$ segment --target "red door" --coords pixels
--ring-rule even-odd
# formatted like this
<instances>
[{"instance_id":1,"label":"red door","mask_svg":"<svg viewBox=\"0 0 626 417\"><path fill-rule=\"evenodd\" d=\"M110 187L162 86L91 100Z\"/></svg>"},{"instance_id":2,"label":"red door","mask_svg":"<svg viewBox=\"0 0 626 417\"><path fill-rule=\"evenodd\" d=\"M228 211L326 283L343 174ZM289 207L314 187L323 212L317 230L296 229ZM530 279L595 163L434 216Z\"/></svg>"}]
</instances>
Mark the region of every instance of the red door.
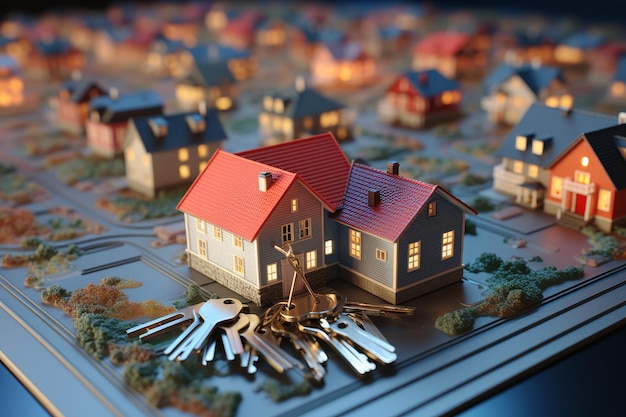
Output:
<instances>
[{"instance_id":1,"label":"red door","mask_svg":"<svg viewBox=\"0 0 626 417\"><path fill-rule=\"evenodd\" d=\"M576 195L575 206L575 213L580 215L584 215L585 214L586 200L587 197L584 195L578 194Z\"/></svg>"}]
</instances>

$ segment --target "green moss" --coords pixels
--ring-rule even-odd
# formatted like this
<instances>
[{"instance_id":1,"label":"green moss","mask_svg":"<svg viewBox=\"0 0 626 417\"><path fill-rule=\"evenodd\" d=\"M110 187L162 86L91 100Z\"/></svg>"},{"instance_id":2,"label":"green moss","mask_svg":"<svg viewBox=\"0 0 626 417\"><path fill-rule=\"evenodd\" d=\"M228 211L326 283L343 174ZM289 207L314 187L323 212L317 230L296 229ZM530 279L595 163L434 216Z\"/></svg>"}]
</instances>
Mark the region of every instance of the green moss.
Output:
<instances>
[{"instance_id":1,"label":"green moss","mask_svg":"<svg viewBox=\"0 0 626 417\"><path fill-rule=\"evenodd\" d=\"M299 383L284 384L276 380L271 379L267 379L258 386L258 391L265 391L273 401L278 402L283 401L292 397L300 395L301 396L307 395L311 392L313 388L310 382L304 380Z\"/></svg>"},{"instance_id":2,"label":"green moss","mask_svg":"<svg viewBox=\"0 0 626 417\"><path fill-rule=\"evenodd\" d=\"M100 314L85 312L76 312L75 316L74 325L76 333L76 339L79 345L93 357L100 360L109 355L109 343L119 344L127 343L126 330L134 325L134 323L125 322L117 319L107 318Z\"/></svg>"},{"instance_id":3,"label":"green moss","mask_svg":"<svg viewBox=\"0 0 626 417\"><path fill-rule=\"evenodd\" d=\"M475 320L475 315L472 309L466 308L446 313L435 320L435 327L444 332L451 335L456 335L470 331L473 327Z\"/></svg>"}]
</instances>

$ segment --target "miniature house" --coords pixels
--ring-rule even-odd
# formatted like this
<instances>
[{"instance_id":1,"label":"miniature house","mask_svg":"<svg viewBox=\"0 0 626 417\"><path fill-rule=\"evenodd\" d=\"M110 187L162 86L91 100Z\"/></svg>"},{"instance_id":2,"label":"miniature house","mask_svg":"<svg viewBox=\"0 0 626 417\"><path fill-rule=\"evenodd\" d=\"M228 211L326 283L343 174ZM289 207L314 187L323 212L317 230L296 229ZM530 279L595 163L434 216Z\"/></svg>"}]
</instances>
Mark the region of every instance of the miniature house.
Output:
<instances>
[{"instance_id":1,"label":"miniature house","mask_svg":"<svg viewBox=\"0 0 626 417\"><path fill-rule=\"evenodd\" d=\"M92 99L106 94L106 90L96 82L92 80L78 78L69 80L64 82L59 92L57 114L58 122L62 127L71 131L82 132L85 128L85 124L87 119L89 104Z\"/></svg>"},{"instance_id":2,"label":"miniature house","mask_svg":"<svg viewBox=\"0 0 626 417\"><path fill-rule=\"evenodd\" d=\"M413 49L412 68L415 70L436 69L442 74L447 77L452 78L477 75L483 72L487 63L487 56L485 51L476 45L473 36L467 33L448 31L442 31L429 34L418 42Z\"/></svg>"},{"instance_id":3,"label":"miniature house","mask_svg":"<svg viewBox=\"0 0 626 417\"><path fill-rule=\"evenodd\" d=\"M229 110L236 106L239 91L235 79L228 66L228 61L206 61L204 62L195 62L188 75L177 82L176 89L176 98L181 108L185 109L196 108L201 101L206 102L209 106L221 111Z\"/></svg>"},{"instance_id":4,"label":"miniature house","mask_svg":"<svg viewBox=\"0 0 626 417\"><path fill-rule=\"evenodd\" d=\"M189 52L192 58L190 62L200 63L207 62L218 62L223 61L227 62L229 70L237 81L242 81L251 78L256 72L256 61L250 52L247 50L231 48L231 47L219 44L204 44L189 48Z\"/></svg>"},{"instance_id":5,"label":"miniature house","mask_svg":"<svg viewBox=\"0 0 626 417\"><path fill-rule=\"evenodd\" d=\"M425 125L452 118L459 115L462 96L459 84L455 81L445 77L435 69L419 71L409 71L399 76L386 91L384 97L378 102L378 116L381 121L388 124L395 124L415 128L423 127Z\"/></svg>"},{"instance_id":6,"label":"miniature house","mask_svg":"<svg viewBox=\"0 0 626 417\"><path fill-rule=\"evenodd\" d=\"M573 98L561 72L557 67L529 66L522 66L518 67L504 64L492 72L485 81L485 87L488 95L481 101L482 108L487 112L489 121L495 124L516 124L526 112L532 103L540 101L551 107L571 108L573 104Z\"/></svg>"},{"instance_id":7,"label":"miniature house","mask_svg":"<svg viewBox=\"0 0 626 417\"><path fill-rule=\"evenodd\" d=\"M502 35L499 43L501 46L497 54L501 59L508 64L518 66L537 62L543 65L550 65L554 63L555 35L551 31L531 29L517 30L513 32Z\"/></svg>"},{"instance_id":8,"label":"miniature house","mask_svg":"<svg viewBox=\"0 0 626 417\"><path fill-rule=\"evenodd\" d=\"M567 66L586 66L590 65L592 57L596 49L600 47L605 41L602 36L588 33L576 33L564 39L556 45L554 53L555 61L558 65Z\"/></svg>"},{"instance_id":9,"label":"miniature house","mask_svg":"<svg viewBox=\"0 0 626 417\"><path fill-rule=\"evenodd\" d=\"M185 75L191 64L191 58L184 43L178 40L173 40L160 36L152 42L149 48L146 64L146 68L149 73L164 76L168 76L179 77Z\"/></svg>"},{"instance_id":10,"label":"miniature house","mask_svg":"<svg viewBox=\"0 0 626 417\"><path fill-rule=\"evenodd\" d=\"M104 157L111 158L123 152L123 144L127 123L130 118L151 115L159 115L163 113L163 103L158 94L152 91L144 91L121 95L113 87L108 95L96 97L89 102L88 117L86 124L87 144L93 152Z\"/></svg>"},{"instance_id":11,"label":"miniature house","mask_svg":"<svg viewBox=\"0 0 626 417\"><path fill-rule=\"evenodd\" d=\"M130 188L152 198L160 191L191 183L204 168L207 162L216 150L222 147L226 135L215 110L201 107L200 111L170 115L153 115L133 118L129 120L124 143L124 154L127 181Z\"/></svg>"},{"instance_id":12,"label":"miniature house","mask_svg":"<svg viewBox=\"0 0 626 417\"><path fill-rule=\"evenodd\" d=\"M38 76L55 79L68 77L70 74L83 68L85 59L82 53L67 40L63 39L53 38L36 42L26 65L28 71Z\"/></svg>"},{"instance_id":13,"label":"miniature house","mask_svg":"<svg viewBox=\"0 0 626 417\"><path fill-rule=\"evenodd\" d=\"M249 11L243 12L231 19L229 19L224 28L217 34L219 42L224 45L237 49L249 49L253 47L258 26L265 18L261 12L254 10Z\"/></svg>"},{"instance_id":14,"label":"miniature house","mask_svg":"<svg viewBox=\"0 0 626 417\"><path fill-rule=\"evenodd\" d=\"M295 89L282 94L271 94L264 97L262 103L262 109L259 114L259 125L262 136L269 142L280 142L324 132L332 132L339 141L352 139L352 119L345 105L321 94L313 88L306 86L303 78L299 77L296 81Z\"/></svg>"},{"instance_id":15,"label":"miniature house","mask_svg":"<svg viewBox=\"0 0 626 417\"><path fill-rule=\"evenodd\" d=\"M358 86L366 85L372 83L376 77L376 64L374 59L365 51L360 43L355 41L330 44L324 43L318 44L314 52L311 62L311 72L314 85L335 85Z\"/></svg>"},{"instance_id":16,"label":"miniature house","mask_svg":"<svg viewBox=\"0 0 626 417\"><path fill-rule=\"evenodd\" d=\"M622 226L626 224L626 123L624 119L624 123L598 130L590 131L580 135L548 166L550 174L544 207L545 212L555 214L561 223L577 227L590 223L610 234L615 226Z\"/></svg>"},{"instance_id":17,"label":"miniature house","mask_svg":"<svg viewBox=\"0 0 626 417\"><path fill-rule=\"evenodd\" d=\"M539 103L533 103L517 125L515 125L495 155L502 157L502 162L493 169L493 189L501 193L510 196L520 205L531 208L539 208L543 207L550 179L550 164L583 132L601 129L614 125L616 121L614 117L573 109L567 110L549 107Z\"/></svg>"},{"instance_id":18,"label":"miniature house","mask_svg":"<svg viewBox=\"0 0 626 417\"><path fill-rule=\"evenodd\" d=\"M0 109L20 106L24 101L24 82L17 62L11 57L7 55L0 55Z\"/></svg>"},{"instance_id":19,"label":"miniature house","mask_svg":"<svg viewBox=\"0 0 626 417\"><path fill-rule=\"evenodd\" d=\"M624 56L620 58L617 64L609 89L609 98L616 101L626 102L626 54Z\"/></svg>"},{"instance_id":20,"label":"miniature house","mask_svg":"<svg viewBox=\"0 0 626 417\"><path fill-rule=\"evenodd\" d=\"M179 203L178 208L184 213L187 237L187 250L190 267L208 276L259 305L267 305L287 297L293 278L293 269L274 245L290 245L303 266L307 279L314 288L340 276L389 302L399 303L461 279L463 266L461 262L465 214L476 212L438 186L399 176L397 163L390 163L386 172L349 162L331 134L323 134L234 154L218 150Z\"/></svg>"}]
</instances>

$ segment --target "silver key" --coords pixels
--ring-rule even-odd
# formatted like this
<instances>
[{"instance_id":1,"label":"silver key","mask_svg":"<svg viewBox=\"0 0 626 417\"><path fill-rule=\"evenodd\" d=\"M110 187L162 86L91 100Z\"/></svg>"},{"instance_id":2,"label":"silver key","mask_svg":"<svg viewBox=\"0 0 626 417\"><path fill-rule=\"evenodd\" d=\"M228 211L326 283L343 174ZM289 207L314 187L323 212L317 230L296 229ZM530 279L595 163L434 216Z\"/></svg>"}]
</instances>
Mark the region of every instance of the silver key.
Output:
<instances>
[{"instance_id":1,"label":"silver key","mask_svg":"<svg viewBox=\"0 0 626 417\"><path fill-rule=\"evenodd\" d=\"M203 351L201 364L206 366L208 363L213 361L215 357L216 348L217 342L215 338L213 338L210 342L205 345Z\"/></svg>"},{"instance_id":2,"label":"silver key","mask_svg":"<svg viewBox=\"0 0 626 417\"><path fill-rule=\"evenodd\" d=\"M290 355L280 348L263 333L257 333L257 328L260 322L260 318L254 314L247 314L250 321L249 326L241 333L241 337L250 345L251 349L256 350L275 371L282 374L287 370L292 369L294 366L295 359L289 360ZM271 334L271 332L267 332L266 334Z\"/></svg>"},{"instance_id":3,"label":"silver key","mask_svg":"<svg viewBox=\"0 0 626 417\"><path fill-rule=\"evenodd\" d=\"M352 344L357 346L367 354L372 359L384 364L389 364L397 360L397 356L395 352L395 347L384 340L378 338L362 329L353 321L344 315L341 315L332 323L325 319L320 319L320 324L323 329L333 334L344 338Z\"/></svg>"},{"instance_id":4,"label":"silver key","mask_svg":"<svg viewBox=\"0 0 626 417\"><path fill-rule=\"evenodd\" d=\"M389 318L392 317L396 317L402 315L413 315L415 311L415 307L384 304L375 304L359 302L347 301L343 306L342 312L351 313L353 312L366 314L374 316L380 316Z\"/></svg>"},{"instance_id":5,"label":"silver key","mask_svg":"<svg viewBox=\"0 0 626 417\"><path fill-rule=\"evenodd\" d=\"M249 317L245 314L240 314L238 320L232 324L228 326L219 326L225 333L227 337L230 349L233 355L239 355L243 353L244 347L241 338L240 332L249 326L250 322Z\"/></svg>"},{"instance_id":6,"label":"silver key","mask_svg":"<svg viewBox=\"0 0 626 417\"><path fill-rule=\"evenodd\" d=\"M206 301L199 309L199 314L202 319L202 323L172 352L167 356L171 360L185 360L190 356L192 352L200 350L206 344L207 340L216 327L237 317L243 308L243 304L239 300L230 298L212 299Z\"/></svg>"},{"instance_id":7,"label":"silver key","mask_svg":"<svg viewBox=\"0 0 626 417\"><path fill-rule=\"evenodd\" d=\"M292 344L296 350L300 352L307 365L311 371L313 378L317 381L322 381L325 375L326 371L322 364L327 361L328 357L313 337L305 333L300 332L294 324L288 322L284 323L278 320L274 320L270 326L273 332L288 339Z\"/></svg>"},{"instance_id":8,"label":"silver key","mask_svg":"<svg viewBox=\"0 0 626 417\"><path fill-rule=\"evenodd\" d=\"M196 315L203 302L195 305L187 307L172 313L150 321L131 328L126 330L127 335L130 337L139 337L143 342L150 339L174 328L183 326L189 324L194 321L194 312Z\"/></svg>"},{"instance_id":9,"label":"silver key","mask_svg":"<svg viewBox=\"0 0 626 417\"><path fill-rule=\"evenodd\" d=\"M348 347L338 339L331 337L326 331L313 325L307 326L301 323L298 323L298 329L303 332L319 338L329 345L341 356L354 371L360 375L364 375L372 371L371 364L369 361L364 361L362 357L355 353L354 350Z\"/></svg>"},{"instance_id":10,"label":"silver key","mask_svg":"<svg viewBox=\"0 0 626 417\"><path fill-rule=\"evenodd\" d=\"M367 332L372 334L382 340L389 342L386 338L374 323L371 318L367 314L361 313L348 313L347 316L351 318L357 325Z\"/></svg>"}]
</instances>

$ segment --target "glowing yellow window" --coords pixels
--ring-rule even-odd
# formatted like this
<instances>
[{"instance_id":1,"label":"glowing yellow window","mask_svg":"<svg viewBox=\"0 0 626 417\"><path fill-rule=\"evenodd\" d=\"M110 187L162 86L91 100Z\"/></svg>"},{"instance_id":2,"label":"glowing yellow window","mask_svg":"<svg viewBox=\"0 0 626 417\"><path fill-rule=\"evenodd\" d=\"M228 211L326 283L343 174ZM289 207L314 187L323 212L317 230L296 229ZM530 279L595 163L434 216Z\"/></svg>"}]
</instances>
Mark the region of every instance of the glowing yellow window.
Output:
<instances>
[{"instance_id":1,"label":"glowing yellow window","mask_svg":"<svg viewBox=\"0 0 626 417\"><path fill-rule=\"evenodd\" d=\"M273 98L270 96L265 96L263 102L264 109L267 111L272 111L273 109Z\"/></svg>"},{"instance_id":2,"label":"glowing yellow window","mask_svg":"<svg viewBox=\"0 0 626 417\"><path fill-rule=\"evenodd\" d=\"M276 281L278 277L277 274L277 263L267 264L267 282Z\"/></svg>"},{"instance_id":3,"label":"glowing yellow window","mask_svg":"<svg viewBox=\"0 0 626 417\"><path fill-rule=\"evenodd\" d=\"M571 108L573 105L573 97L570 95L566 94L562 96L560 100L560 106L563 108Z\"/></svg>"},{"instance_id":4,"label":"glowing yellow window","mask_svg":"<svg viewBox=\"0 0 626 417\"><path fill-rule=\"evenodd\" d=\"M441 101L443 105L449 105L453 103L455 98L454 92L452 91L445 91L441 96Z\"/></svg>"},{"instance_id":5,"label":"glowing yellow window","mask_svg":"<svg viewBox=\"0 0 626 417\"><path fill-rule=\"evenodd\" d=\"M559 101L558 97L553 96L549 96L545 101L545 104L549 107L558 107L559 105Z\"/></svg>"},{"instance_id":6,"label":"glowing yellow window","mask_svg":"<svg viewBox=\"0 0 626 417\"><path fill-rule=\"evenodd\" d=\"M190 169L188 165L184 164L179 166L179 176L181 179L185 179L190 177Z\"/></svg>"},{"instance_id":7,"label":"glowing yellow window","mask_svg":"<svg viewBox=\"0 0 626 417\"><path fill-rule=\"evenodd\" d=\"M597 206L598 210L606 212L609 212L611 209L611 201L612 195L611 191L604 189L600 189L598 195L598 199Z\"/></svg>"},{"instance_id":8,"label":"glowing yellow window","mask_svg":"<svg viewBox=\"0 0 626 417\"><path fill-rule=\"evenodd\" d=\"M126 152L126 156L125 156L127 161L130 162L134 161L135 159L135 153L134 149L127 149Z\"/></svg>"},{"instance_id":9,"label":"glowing yellow window","mask_svg":"<svg viewBox=\"0 0 626 417\"><path fill-rule=\"evenodd\" d=\"M562 194L563 183L563 179L560 177L553 177L551 181L550 194L552 197L561 198Z\"/></svg>"},{"instance_id":10,"label":"glowing yellow window","mask_svg":"<svg viewBox=\"0 0 626 417\"><path fill-rule=\"evenodd\" d=\"M351 229L350 232L350 256L354 257L358 259L361 259L361 232Z\"/></svg>"},{"instance_id":11,"label":"glowing yellow window","mask_svg":"<svg viewBox=\"0 0 626 417\"><path fill-rule=\"evenodd\" d=\"M145 154L143 154L142 157L142 164L144 167L148 167L150 163L150 159L149 155Z\"/></svg>"},{"instance_id":12,"label":"glowing yellow window","mask_svg":"<svg viewBox=\"0 0 626 417\"><path fill-rule=\"evenodd\" d=\"M199 172L202 172L205 168L208 163L207 161L202 161L201 163L200 161L198 168L199 166Z\"/></svg>"},{"instance_id":13,"label":"glowing yellow window","mask_svg":"<svg viewBox=\"0 0 626 417\"><path fill-rule=\"evenodd\" d=\"M454 230L443 233L442 238L442 260L448 259L453 256L454 252Z\"/></svg>"},{"instance_id":14,"label":"glowing yellow window","mask_svg":"<svg viewBox=\"0 0 626 417\"><path fill-rule=\"evenodd\" d=\"M416 270L420 268L420 251L421 241L416 241L418 242L413 242L409 244L408 249L408 271Z\"/></svg>"},{"instance_id":15,"label":"glowing yellow window","mask_svg":"<svg viewBox=\"0 0 626 417\"><path fill-rule=\"evenodd\" d=\"M202 144L198 146L198 156L201 158L206 158L208 155L209 150L208 145L204 144Z\"/></svg>"},{"instance_id":16,"label":"glowing yellow window","mask_svg":"<svg viewBox=\"0 0 626 417\"><path fill-rule=\"evenodd\" d=\"M520 174L523 172L524 164L522 161L517 161L516 159L513 164L513 172L519 174Z\"/></svg>"},{"instance_id":17,"label":"glowing yellow window","mask_svg":"<svg viewBox=\"0 0 626 417\"><path fill-rule=\"evenodd\" d=\"M537 178L539 174L539 168L537 165L531 164L528 167L528 176L533 178Z\"/></svg>"},{"instance_id":18,"label":"glowing yellow window","mask_svg":"<svg viewBox=\"0 0 626 417\"><path fill-rule=\"evenodd\" d=\"M305 261L306 265L306 269L309 270L317 267L317 250L313 250L306 253L306 259Z\"/></svg>"},{"instance_id":19,"label":"glowing yellow window","mask_svg":"<svg viewBox=\"0 0 626 417\"><path fill-rule=\"evenodd\" d=\"M281 99L277 98L274 101L274 111L277 113L282 113L284 110L284 103Z\"/></svg>"},{"instance_id":20,"label":"glowing yellow window","mask_svg":"<svg viewBox=\"0 0 626 417\"><path fill-rule=\"evenodd\" d=\"M544 142L541 140L534 140L532 143L532 153L536 155L542 155L544 151Z\"/></svg>"},{"instance_id":21,"label":"glowing yellow window","mask_svg":"<svg viewBox=\"0 0 626 417\"><path fill-rule=\"evenodd\" d=\"M293 198L291 201L291 212L295 213L296 212L298 211L298 202L297 198Z\"/></svg>"},{"instance_id":22,"label":"glowing yellow window","mask_svg":"<svg viewBox=\"0 0 626 417\"><path fill-rule=\"evenodd\" d=\"M331 240L326 240L324 244L325 251L325 255L329 255L333 253L333 241Z\"/></svg>"},{"instance_id":23,"label":"glowing yellow window","mask_svg":"<svg viewBox=\"0 0 626 417\"><path fill-rule=\"evenodd\" d=\"M222 241L222 235L223 237L222 229L218 227L214 227L213 231L213 235L216 240Z\"/></svg>"},{"instance_id":24,"label":"glowing yellow window","mask_svg":"<svg viewBox=\"0 0 626 417\"><path fill-rule=\"evenodd\" d=\"M575 182L588 185L590 182L590 173L582 171L576 171L575 174Z\"/></svg>"},{"instance_id":25,"label":"glowing yellow window","mask_svg":"<svg viewBox=\"0 0 626 417\"><path fill-rule=\"evenodd\" d=\"M189 153L187 148L180 148L178 151L178 160L182 162L187 161L189 158Z\"/></svg>"},{"instance_id":26,"label":"glowing yellow window","mask_svg":"<svg viewBox=\"0 0 626 417\"><path fill-rule=\"evenodd\" d=\"M527 147L527 137L522 135L518 135L517 137L516 135L515 145L515 149L521 151L525 151Z\"/></svg>"}]
</instances>

